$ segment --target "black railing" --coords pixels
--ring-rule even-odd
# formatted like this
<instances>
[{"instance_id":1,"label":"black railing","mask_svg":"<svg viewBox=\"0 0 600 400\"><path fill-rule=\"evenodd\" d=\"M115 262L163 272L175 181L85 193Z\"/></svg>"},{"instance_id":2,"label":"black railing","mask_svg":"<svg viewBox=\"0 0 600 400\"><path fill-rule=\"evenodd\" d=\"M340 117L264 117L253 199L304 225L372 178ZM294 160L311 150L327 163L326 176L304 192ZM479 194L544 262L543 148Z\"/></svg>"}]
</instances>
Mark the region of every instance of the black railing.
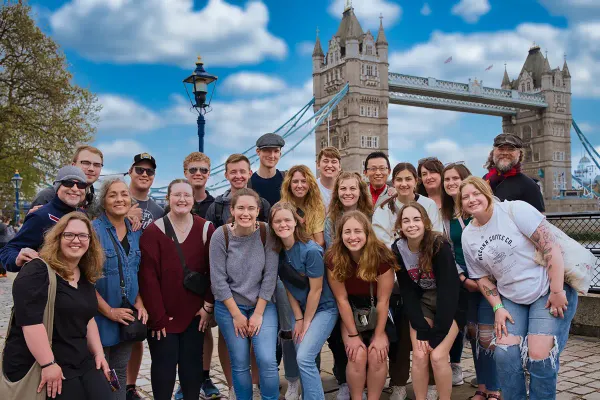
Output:
<instances>
[{"instance_id":1,"label":"black railing","mask_svg":"<svg viewBox=\"0 0 600 400\"><path fill-rule=\"evenodd\" d=\"M600 258L600 212L579 212L577 213L550 213L546 216L548 221L579 242L592 252L596 257ZM592 273L592 285L589 292L600 293L600 262Z\"/></svg>"}]
</instances>

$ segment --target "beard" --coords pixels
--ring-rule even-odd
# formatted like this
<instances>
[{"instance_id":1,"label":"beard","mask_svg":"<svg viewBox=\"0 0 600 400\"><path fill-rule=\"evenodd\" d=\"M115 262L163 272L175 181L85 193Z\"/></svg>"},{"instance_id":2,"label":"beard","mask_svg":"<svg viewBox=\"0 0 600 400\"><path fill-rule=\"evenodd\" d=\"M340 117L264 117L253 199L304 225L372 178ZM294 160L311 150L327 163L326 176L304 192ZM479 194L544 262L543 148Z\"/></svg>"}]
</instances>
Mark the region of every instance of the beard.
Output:
<instances>
[{"instance_id":1,"label":"beard","mask_svg":"<svg viewBox=\"0 0 600 400\"><path fill-rule=\"evenodd\" d=\"M501 173L505 173L511 170L514 166L518 164L518 159L514 158L512 158L508 160L504 157L501 158L494 156L493 159L494 164L497 170L501 172Z\"/></svg>"}]
</instances>

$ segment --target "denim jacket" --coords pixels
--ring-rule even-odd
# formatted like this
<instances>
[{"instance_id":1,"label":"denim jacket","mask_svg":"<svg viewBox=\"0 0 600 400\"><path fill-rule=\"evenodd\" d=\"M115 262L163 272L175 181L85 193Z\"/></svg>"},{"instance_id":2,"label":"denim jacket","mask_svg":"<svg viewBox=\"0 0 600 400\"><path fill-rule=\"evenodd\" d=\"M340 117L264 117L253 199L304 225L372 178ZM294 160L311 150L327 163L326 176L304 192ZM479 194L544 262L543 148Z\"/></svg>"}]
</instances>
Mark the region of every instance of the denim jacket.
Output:
<instances>
[{"instance_id":1,"label":"denim jacket","mask_svg":"<svg viewBox=\"0 0 600 400\"><path fill-rule=\"evenodd\" d=\"M129 254L125 254L125 250L118 239L115 228L103 212L92 224L102 246L106 257L103 268L103 277L96 282L96 290L109 305L112 309L121 307L122 299L120 285L120 280L118 264L117 250L122 260L126 297L133 306L138 293L138 272L141 258L141 254L139 246L141 230L132 233L130 223L126 218L125 222L127 227L127 236L130 247ZM119 323L112 321L98 313L95 318L97 323L103 348L120 343L119 330ZM116 250L109 235L113 236L118 246Z\"/></svg>"}]
</instances>

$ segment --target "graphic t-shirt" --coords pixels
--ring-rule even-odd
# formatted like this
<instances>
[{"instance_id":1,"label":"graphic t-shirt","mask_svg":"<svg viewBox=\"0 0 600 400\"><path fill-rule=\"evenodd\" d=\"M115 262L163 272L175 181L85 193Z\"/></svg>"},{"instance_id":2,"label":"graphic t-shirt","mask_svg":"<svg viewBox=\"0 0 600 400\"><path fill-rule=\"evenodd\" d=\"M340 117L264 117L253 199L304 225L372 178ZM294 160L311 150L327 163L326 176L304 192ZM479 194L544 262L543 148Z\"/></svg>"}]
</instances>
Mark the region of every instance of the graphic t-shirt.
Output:
<instances>
[{"instance_id":1,"label":"graphic t-shirt","mask_svg":"<svg viewBox=\"0 0 600 400\"><path fill-rule=\"evenodd\" d=\"M518 304L531 304L549 291L549 279L546 268L539 265L534 261L535 248L530 238L545 218L542 214L529 204L523 201L507 201L500 203L495 203L491 219L484 226L476 226L472 223L465 228L462 235L462 247L470 278L475 279L487 276L493 276L497 282L497 288L501 295Z\"/></svg>"},{"instance_id":2,"label":"graphic t-shirt","mask_svg":"<svg viewBox=\"0 0 600 400\"><path fill-rule=\"evenodd\" d=\"M135 200L139 207L142 211L142 230L144 230L155 220L160 218L164 216L164 211L162 207L157 204L152 198L144 201Z\"/></svg>"},{"instance_id":3,"label":"graphic t-shirt","mask_svg":"<svg viewBox=\"0 0 600 400\"><path fill-rule=\"evenodd\" d=\"M420 273L418 261L419 257L419 252L414 252L409 249L407 241L403 239L399 239L396 243L398 249L408 273L411 279L419 285L424 290L437 289L435 276L433 270L428 273L424 272Z\"/></svg>"},{"instance_id":4,"label":"graphic t-shirt","mask_svg":"<svg viewBox=\"0 0 600 400\"><path fill-rule=\"evenodd\" d=\"M322 198L325 205L325 208L327 212L331 200L332 194L332 189L329 189L322 185L320 179L317 179L318 186L321 193Z\"/></svg>"}]
</instances>

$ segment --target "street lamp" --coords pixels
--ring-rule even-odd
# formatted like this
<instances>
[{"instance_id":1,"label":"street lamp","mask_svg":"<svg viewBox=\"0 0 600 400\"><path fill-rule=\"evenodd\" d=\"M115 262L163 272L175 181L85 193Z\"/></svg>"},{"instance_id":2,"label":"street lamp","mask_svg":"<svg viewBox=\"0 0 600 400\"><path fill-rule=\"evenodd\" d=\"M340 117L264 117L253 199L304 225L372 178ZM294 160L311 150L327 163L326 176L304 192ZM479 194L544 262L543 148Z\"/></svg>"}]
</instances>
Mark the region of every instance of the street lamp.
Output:
<instances>
[{"instance_id":1,"label":"street lamp","mask_svg":"<svg viewBox=\"0 0 600 400\"><path fill-rule=\"evenodd\" d=\"M187 83L193 85L193 89L195 104L190 97L193 109L194 107L198 113L198 117L197 121L198 127L199 147L199 151L203 153L204 149L205 119L203 115L210 111L210 104L216 85L213 85L211 96L206 104L206 98L208 90L208 86L219 78L210 74L205 71L201 57L198 57L196 64L196 68L190 76L183 80L184 84Z\"/></svg>"},{"instance_id":2,"label":"street lamp","mask_svg":"<svg viewBox=\"0 0 600 400\"><path fill-rule=\"evenodd\" d=\"M15 224L18 223L20 215L19 204L19 191L21 187L23 179L20 175L17 169L15 173L11 179L11 181L15 190L15 199L16 199L15 203L14 220Z\"/></svg>"}]
</instances>

